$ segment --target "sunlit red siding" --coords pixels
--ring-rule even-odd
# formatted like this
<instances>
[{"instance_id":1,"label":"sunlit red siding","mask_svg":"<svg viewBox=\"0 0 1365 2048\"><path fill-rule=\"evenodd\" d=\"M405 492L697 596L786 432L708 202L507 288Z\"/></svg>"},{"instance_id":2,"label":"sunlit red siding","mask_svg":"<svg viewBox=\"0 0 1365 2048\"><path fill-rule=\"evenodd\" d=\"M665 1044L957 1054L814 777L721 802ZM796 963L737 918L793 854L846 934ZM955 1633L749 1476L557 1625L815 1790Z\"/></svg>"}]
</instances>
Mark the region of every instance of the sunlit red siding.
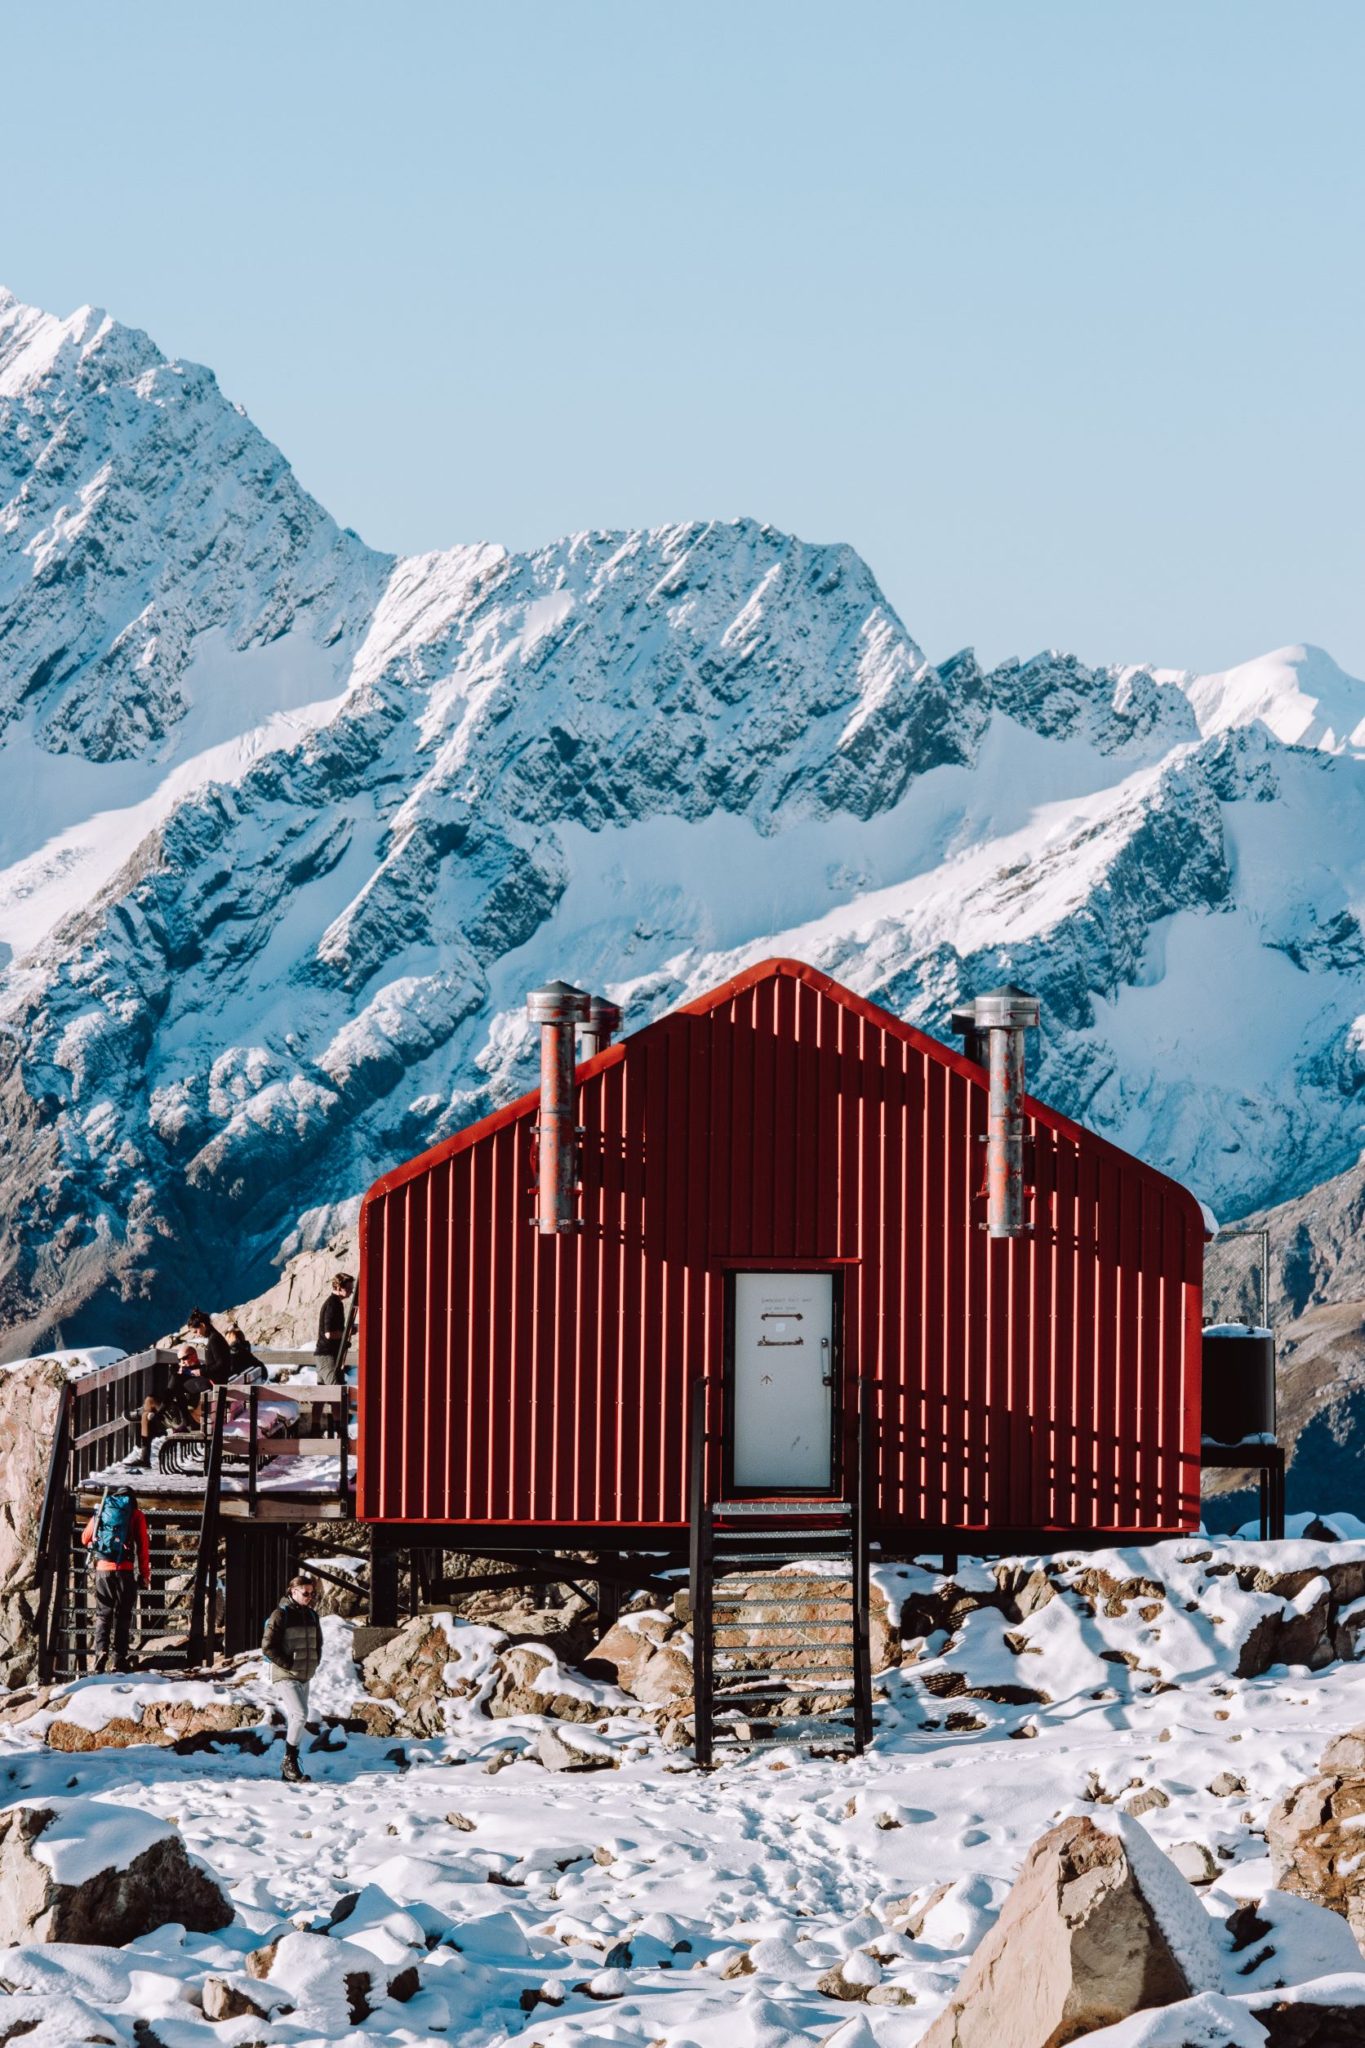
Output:
<instances>
[{"instance_id":1,"label":"sunlit red siding","mask_svg":"<svg viewBox=\"0 0 1365 2048\"><path fill-rule=\"evenodd\" d=\"M877 1412L872 1525L884 1534L915 1531L1174 1531L1197 1526L1202 1214L1184 1188L1033 1101L1034 1236L992 1243L979 1226L985 1076L967 1061L800 963L773 961L627 1039L579 1068L584 1230L571 1238L541 1238L530 1226L535 1096L528 1096L377 1182L361 1210L360 1512L367 1520L617 1528L682 1527L687 1513L689 1383L708 1378L711 1431L722 1431L725 1272L739 1265L837 1266L843 1277L843 1401L851 1414L859 1377Z\"/></svg>"}]
</instances>

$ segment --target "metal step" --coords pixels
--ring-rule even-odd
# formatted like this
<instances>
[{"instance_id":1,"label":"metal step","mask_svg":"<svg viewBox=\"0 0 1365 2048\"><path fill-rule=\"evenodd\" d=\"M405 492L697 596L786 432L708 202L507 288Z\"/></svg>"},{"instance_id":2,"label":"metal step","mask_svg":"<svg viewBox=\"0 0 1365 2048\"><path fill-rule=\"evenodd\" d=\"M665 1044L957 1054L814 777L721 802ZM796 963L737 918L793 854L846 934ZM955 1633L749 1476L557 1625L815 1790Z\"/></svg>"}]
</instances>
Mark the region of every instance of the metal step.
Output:
<instances>
[{"instance_id":1,"label":"metal step","mask_svg":"<svg viewBox=\"0 0 1365 2048\"><path fill-rule=\"evenodd\" d=\"M814 1730L846 1737L854 1734L850 1723L842 1718L829 1716L793 1716L783 1721L769 1720L754 1715L744 1727L746 1731L741 1734L735 1723L722 1720L716 1722L714 1732L715 1740L728 1739L749 1746L806 1740ZM761 1733L753 1732L753 1725L771 1732Z\"/></svg>"},{"instance_id":2,"label":"metal step","mask_svg":"<svg viewBox=\"0 0 1365 2048\"><path fill-rule=\"evenodd\" d=\"M711 1511L714 1518L762 1518L787 1521L803 1518L850 1519L853 1511L850 1503L834 1500L785 1501L761 1500L721 1501L713 1503Z\"/></svg>"},{"instance_id":3,"label":"metal step","mask_svg":"<svg viewBox=\"0 0 1365 2048\"><path fill-rule=\"evenodd\" d=\"M812 1693L852 1690L855 1678L850 1669L826 1671L797 1670L787 1673L746 1673L730 1670L713 1672L713 1694L716 1701L756 1698L769 1694L796 1696ZM727 1687L720 1685L722 1680L743 1681ZM792 1682L803 1679L817 1682L798 1684Z\"/></svg>"}]
</instances>

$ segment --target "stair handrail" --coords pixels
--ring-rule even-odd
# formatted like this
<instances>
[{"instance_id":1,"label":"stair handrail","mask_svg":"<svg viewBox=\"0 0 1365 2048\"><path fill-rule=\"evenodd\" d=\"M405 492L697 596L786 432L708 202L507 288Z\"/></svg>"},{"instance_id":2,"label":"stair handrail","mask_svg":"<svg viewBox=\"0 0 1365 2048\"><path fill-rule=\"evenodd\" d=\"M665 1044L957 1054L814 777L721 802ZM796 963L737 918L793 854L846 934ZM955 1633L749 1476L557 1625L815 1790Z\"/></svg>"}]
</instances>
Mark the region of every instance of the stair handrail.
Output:
<instances>
[{"instance_id":1,"label":"stair handrail","mask_svg":"<svg viewBox=\"0 0 1365 2048\"><path fill-rule=\"evenodd\" d=\"M693 1644L694 1758L700 1768L710 1768L713 1753L712 1650L713 1532L708 1483L708 1381L703 1374L691 1383L689 1409L689 1588Z\"/></svg>"},{"instance_id":2,"label":"stair handrail","mask_svg":"<svg viewBox=\"0 0 1365 2048\"><path fill-rule=\"evenodd\" d=\"M211 1388L212 1413L205 1464L205 1485L194 1581L187 1659L192 1666L203 1663L213 1656L216 1634L216 1587L224 1424L228 1404L226 1387Z\"/></svg>"},{"instance_id":3,"label":"stair handrail","mask_svg":"<svg viewBox=\"0 0 1365 2048\"><path fill-rule=\"evenodd\" d=\"M56 1415L35 1544L37 1603L35 1625L39 1684L51 1684L54 1674L54 1649L60 1606L56 1591L69 1563L70 1530L66 1518L57 1511L68 1504L70 1449L74 1403L74 1386L69 1378L64 1381Z\"/></svg>"},{"instance_id":4,"label":"stair handrail","mask_svg":"<svg viewBox=\"0 0 1365 2048\"><path fill-rule=\"evenodd\" d=\"M870 1657L870 1588L866 1513L871 1407L866 1382L858 1380L855 1402L853 1486L851 1490L851 1525L854 1616L854 1713L855 1743L859 1754L871 1742L873 1733Z\"/></svg>"}]
</instances>

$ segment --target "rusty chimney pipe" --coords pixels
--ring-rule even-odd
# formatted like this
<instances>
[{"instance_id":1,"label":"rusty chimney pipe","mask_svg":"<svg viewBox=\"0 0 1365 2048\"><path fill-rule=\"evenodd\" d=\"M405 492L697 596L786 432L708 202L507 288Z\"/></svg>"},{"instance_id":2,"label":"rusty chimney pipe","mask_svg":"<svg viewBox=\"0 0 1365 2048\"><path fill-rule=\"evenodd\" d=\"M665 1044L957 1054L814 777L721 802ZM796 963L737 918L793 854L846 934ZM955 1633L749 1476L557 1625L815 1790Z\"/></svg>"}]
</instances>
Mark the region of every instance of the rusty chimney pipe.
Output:
<instances>
[{"instance_id":1,"label":"rusty chimney pipe","mask_svg":"<svg viewBox=\"0 0 1365 2048\"><path fill-rule=\"evenodd\" d=\"M539 1175L535 1224L540 1234L555 1234L576 1228L575 1195L577 1157L574 1102L575 1026L589 1017L589 1002L586 993L558 979L531 993L527 1000L528 1014L541 1031L541 1094L538 1127Z\"/></svg>"},{"instance_id":2,"label":"rusty chimney pipe","mask_svg":"<svg viewBox=\"0 0 1365 2048\"><path fill-rule=\"evenodd\" d=\"M580 1035L582 1058L587 1059L609 1046L621 1022L621 1009L602 996L593 995L588 1005L588 1021Z\"/></svg>"},{"instance_id":3,"label":"rusty chimney pipe","mask_svg":"<svg viewBox=\"0 0 1365 2048\"><path fill-rule=\"evenodd\" d=\"M1011 983L977 998L972 1007L977 1035L986 1039L989 1080L987 1140L987 1235L992 1238L1022 1237L1028 1228L1024 1218L1024 1121L1022 1103L1025 1073L1025 1031L1039 1026L1040 1002Z\"/></svg>"}]
</instances>

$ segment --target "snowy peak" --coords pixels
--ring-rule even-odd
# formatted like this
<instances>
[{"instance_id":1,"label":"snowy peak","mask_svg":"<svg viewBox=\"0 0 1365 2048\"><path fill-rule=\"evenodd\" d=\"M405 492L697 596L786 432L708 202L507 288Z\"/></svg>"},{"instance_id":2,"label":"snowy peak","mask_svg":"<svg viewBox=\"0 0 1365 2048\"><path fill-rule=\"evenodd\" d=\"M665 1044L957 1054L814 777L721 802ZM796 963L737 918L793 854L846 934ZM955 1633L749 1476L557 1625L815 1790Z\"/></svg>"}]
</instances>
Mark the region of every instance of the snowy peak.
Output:
<instances>
[{"instance_id":1,"label":"snowy peak","mask_svg":"<svg viewBox=\"0 0 1365 2048\"><path fill-rule=\"evenodd\" d=\"M1360 688L1316 650L1290 649L1212 678L1085 663L1056 650L985 669L970 651L930 664L855 553L744 519L578 534L524 556L481 542L394 562L338 528L204 368L166 360L146 337L91 309L57 321L3 296L0 314L0 1011L0 1108L10 1145L0 1201L0 1315L20 1351L51 1334L141 1337L199 1295L206 1261L248 1293L305 1211L318 1231L381 1170L530 1084L526 988L561 973L621 999L630 1029L766 953L801 955L940 1035L960 998L1013 978L1045 998L1045 1024L1030 1071L1039 1093L1195 1185L1224 1216L1296 1191L1349 1163L1365 1133L1365 779Z\"/></svg>"},{"instance_id":2,"label":"snowy peak","mask_svg":"<svg viewBox=\"0 0 1365 2048\"><path fill-rule=\"evenodd\" d=\"M1220 673L1178 678L1205 735L1258 722L1285 745L1333 753L1365 754L1365 684L1345 673L1326 651L1308 644L1282 648Z\"/></svg>"}]
</instances>

